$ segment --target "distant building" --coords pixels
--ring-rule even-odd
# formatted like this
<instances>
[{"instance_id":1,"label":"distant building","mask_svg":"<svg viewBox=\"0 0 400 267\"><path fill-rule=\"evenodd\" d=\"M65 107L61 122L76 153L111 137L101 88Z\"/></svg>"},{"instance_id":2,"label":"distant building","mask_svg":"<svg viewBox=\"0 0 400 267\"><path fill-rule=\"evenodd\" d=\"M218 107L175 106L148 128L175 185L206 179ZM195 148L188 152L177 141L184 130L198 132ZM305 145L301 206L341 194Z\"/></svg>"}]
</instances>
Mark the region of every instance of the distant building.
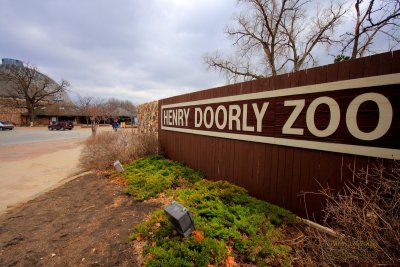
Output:
<instances>
[{"instance_id":1,"label":"distant building","mask_svg":"<svg viewBox=\"0 0 400 267\"><path fill-rule=\"evenodd\" d=\"M14 65L18 66L23 67L23 62L20 60L8 58L2 58L2 65L5 66L10 65Z\"/></svg>"},{"instance_id":2,"label":"distant building","mask_svg":"<svg viewBox=\"0 0 400 267\"><path fill-rule=\"evenodd\" d=\"M89 117L84 115L82 111L72 102L67 92L56 97L50 100L54 103L36 110L36 116L34 125L47 125L53 121L71 121L75 124L86 124L90 123ZM3 58L0 65L0 120L5 120L10 121L18 125L29 125L29 115L25 108L17 108L14 106L12 101L8 96L7 92L10 88L10 84L1 78L1 74L11 66L25 67L21 60L7 58ZM113 114L116 119L120 122L126 122L127 124L131 124L133 119L137 114L134 112L129 111L121 107L118 107ZM108 119L102 120L102 123L107 124L113 121L114 117ZM57 83L45 74L39 73L41 75L51 79L51 81L55 86ZM25 101L22 98L21 101Z\"/></svg>"},{"instance_id":3,"label":"distant building","mask_svg":"<svg viewBox=\"0 0 400 267\"><path fill-rule=\"evenodd\" d=\"M0 120L5 120L10 121L18 125L28 125L28 114L26 109L22 108L17 108L12 105L12 100L7 95L7 90L9 90L10 86L6 81L1 79L1 72L6 71L9 66L25 67L21 60L7 58L3 58L0 65ZM53 104L42 108L36 111L35 125L47 125L49 121L60 120L69 120L79 124L81 112L74 106L67 93L62 94L55 99ZM55 87L58 84L50 78ZM45 76L45 74L39 73L40 75Z\"/></svg>"}]
</instances>

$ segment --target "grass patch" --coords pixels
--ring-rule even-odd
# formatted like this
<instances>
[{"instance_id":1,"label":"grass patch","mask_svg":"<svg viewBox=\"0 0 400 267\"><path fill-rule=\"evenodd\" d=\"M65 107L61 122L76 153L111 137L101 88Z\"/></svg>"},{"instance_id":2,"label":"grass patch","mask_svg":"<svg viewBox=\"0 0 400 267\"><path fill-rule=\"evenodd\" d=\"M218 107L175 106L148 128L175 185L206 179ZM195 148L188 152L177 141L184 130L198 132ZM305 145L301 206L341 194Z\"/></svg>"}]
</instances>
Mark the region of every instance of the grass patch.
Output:
<instances>
[{"instance_id":1,"label":"grass patch","mask_svg":"<svg viewBox=\"0 0 400 267\"><path fill-rule=\"evenodd\" d=\"M130 238L147 241L144 248L145 266L206 266L210 264L217 266L225 263L228 256L233 256L236 262L256 264L260 266L280 265L290 266L290 259L291 247L280 243L284 235L279 226L295 223L295 216L287 210L249 196L245 189L222 181L215 182L204 180L199 172L194 171L182 164L170 161L158 156L141 159L126 167L125 176L129 183L127 191L137 199L144 199L158 195L169 190L174 190L174 199L190 209L195 221L197 235L184 238L180 237L176 232L162 209L155 211L147 221L137 225Z\"/></svg>"},{"instance_id":2,"label":"grass patch","mask_svg":"<svg viewBox=\"0 0 400 267\"><path fill-rule=\"evenodd\" d=\"M157 197L160 193L179 187L192 184L197 181L201 180L203 176L200 172L192 170L183 164L170 161L160 156L151 156L149 157L144 157L125 167L124 177L128 180L128 186L125 192L131 195L137 200L144 200L150 198Z\"/></svg>"}]
</instances>

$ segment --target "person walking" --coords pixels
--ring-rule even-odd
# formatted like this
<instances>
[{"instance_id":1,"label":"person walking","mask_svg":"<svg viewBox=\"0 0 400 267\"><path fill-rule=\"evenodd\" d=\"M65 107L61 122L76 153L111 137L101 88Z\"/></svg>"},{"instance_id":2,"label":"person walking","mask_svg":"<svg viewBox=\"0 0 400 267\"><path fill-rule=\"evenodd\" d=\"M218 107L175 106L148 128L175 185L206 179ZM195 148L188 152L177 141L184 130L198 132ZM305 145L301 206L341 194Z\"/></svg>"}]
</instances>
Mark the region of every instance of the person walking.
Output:
<instances>
[{"instance_id":1,"label":"person walking","mask_svg":"<svg viewBox=\"0 0 400 267\"><path fill-rule=\"evenodd\" d=\"M119 129L119 125L118 121L114 121L112 125L114 131L117 132L118 127Z\"/></svg>"}]
</instances>

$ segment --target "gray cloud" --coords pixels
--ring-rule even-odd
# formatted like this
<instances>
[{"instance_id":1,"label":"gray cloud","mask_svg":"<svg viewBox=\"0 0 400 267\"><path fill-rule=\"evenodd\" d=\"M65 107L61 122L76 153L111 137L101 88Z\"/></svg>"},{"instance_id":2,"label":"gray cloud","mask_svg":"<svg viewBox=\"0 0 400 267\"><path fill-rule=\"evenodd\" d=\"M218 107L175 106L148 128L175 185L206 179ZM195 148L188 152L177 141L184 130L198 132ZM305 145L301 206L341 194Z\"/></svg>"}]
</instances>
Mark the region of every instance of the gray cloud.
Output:
<instances>
[{"instance_id":1,"label":"gray cloud","mask_svg":"<svg viewBox=\"0 0 400 267\"><path fill-rule=\"evenodd\" d=\"M235 1L229 0L206 0L202 1L186 0L155 0L151 1L125 0L114 1L104 0L99 1L61 0L22 0L18 1L2 0L1 8L5 11L0 18L1 28L0 57L9 57L28 61L38 66L40 70L56 80L63 78L70 81L74 91L84 95L93 95L126 99L139 103L223 84L224 80L215 73L207 71L202 59L203 54L219 48L231 49L223 33L223 29L237 8Z\"/></svg>"}]
</instances>

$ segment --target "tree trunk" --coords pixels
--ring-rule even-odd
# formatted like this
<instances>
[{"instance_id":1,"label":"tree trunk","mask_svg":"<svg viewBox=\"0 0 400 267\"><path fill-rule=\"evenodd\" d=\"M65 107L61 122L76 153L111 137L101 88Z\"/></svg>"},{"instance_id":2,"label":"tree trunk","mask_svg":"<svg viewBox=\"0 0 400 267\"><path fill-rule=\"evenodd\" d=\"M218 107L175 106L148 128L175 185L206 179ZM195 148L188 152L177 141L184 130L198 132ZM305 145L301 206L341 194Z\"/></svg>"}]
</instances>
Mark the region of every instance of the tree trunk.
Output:
<instances>
[{"instance_id":1,"label":"tree trunk","mask_svg":"<svg viewBox=\"0 0 400 267\"><path fill-rule=\"evenodd\" d=\"M91 119L91 125L92 137L95 137L97 130L97 126L96 121L95 119Z\"/></svg>"},{"instance_id":2,"label":"tree trunk","mask_svg":"<svg viewBox=\"0 0 400 267\"><path fill-rule=\"evenodd\" d=\"M354 32L354 38L351 59L353 59L357 58L358 46L360 31L361 24L360 17L360 13L359 6L360 2L361 1L357 0L355 6L357 19L356 20L356 24Z\"/></svg>"},{"instance_id":3,"label":"tree trunk","mask_svg":"<svg viewBox=\"0 0 400 267\"><path fill-rule=\"evenodd\" d=\"M32 127L34 123L35 115L33 107L32 109L30 109L28 110L29 116L30 127Z\"/></svg>"}]
</instances>

